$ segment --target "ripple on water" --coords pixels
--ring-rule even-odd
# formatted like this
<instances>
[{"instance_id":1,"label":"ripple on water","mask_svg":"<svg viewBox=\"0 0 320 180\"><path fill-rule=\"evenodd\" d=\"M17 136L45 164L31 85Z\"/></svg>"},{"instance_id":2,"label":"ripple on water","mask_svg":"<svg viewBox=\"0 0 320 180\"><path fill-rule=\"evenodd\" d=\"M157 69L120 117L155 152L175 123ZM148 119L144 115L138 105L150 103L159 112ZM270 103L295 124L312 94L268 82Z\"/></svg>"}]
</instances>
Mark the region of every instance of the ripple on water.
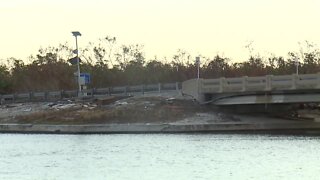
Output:
<instances>
[{"instance_id":1,"label":"ripple on water","mask_svg":"<svg viewBox=\"0 0 320 180\"><path fill-rule=\"evenodd\" d=\"M320 151L316 151L320 144L320 137L288 136L260 135L247 135L187 134L182 134L120 135L40 135L0 134L0 179L129 179L231 179L317 179L320 171Z\"/></svg>"}]
</instances>

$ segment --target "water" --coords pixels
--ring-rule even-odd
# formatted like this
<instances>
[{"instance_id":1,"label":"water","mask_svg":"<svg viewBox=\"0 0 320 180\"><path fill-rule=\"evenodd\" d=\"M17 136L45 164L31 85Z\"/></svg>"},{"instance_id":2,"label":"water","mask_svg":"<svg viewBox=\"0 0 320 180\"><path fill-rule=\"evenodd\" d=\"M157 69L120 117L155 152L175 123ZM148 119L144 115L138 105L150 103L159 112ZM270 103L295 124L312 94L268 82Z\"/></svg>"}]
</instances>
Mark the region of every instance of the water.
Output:
<instances>
[{"instance_id":1,"label":"water","mask_svg":"<svg viewBox=\"0 0 320 180\"><path fill-rule=\"evenodd\" d=\"M320 173L320 137L286 136L262 135L222 135L210 134L148 135L34 135L12 134L0 134L0 179L99 179L202 179L319 179Z\"/></svg>"}]
</instances>

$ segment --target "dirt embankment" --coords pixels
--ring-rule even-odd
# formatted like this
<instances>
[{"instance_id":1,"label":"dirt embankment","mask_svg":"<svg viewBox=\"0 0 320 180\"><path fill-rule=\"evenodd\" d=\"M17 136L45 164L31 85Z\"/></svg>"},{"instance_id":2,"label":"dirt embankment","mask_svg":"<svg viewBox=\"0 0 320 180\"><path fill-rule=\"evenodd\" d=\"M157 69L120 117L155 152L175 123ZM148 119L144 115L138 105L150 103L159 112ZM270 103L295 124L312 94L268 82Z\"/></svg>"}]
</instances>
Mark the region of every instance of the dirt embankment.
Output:
<instances>
[{"instance_id":1,"label":"dirt embankment","mask_svg":"<svg viewBox=\"0 0 320 180\"><path fill-rule=\"evenodd\" d=\"M27 105L26 104L10 105L7 108L2 108L2 112L5 109L8 111L7 116L0 116L0 122L5 123L21 123L44 124L94 124L117 123L165 123L178 121L193 116L198 113L211 111L207 108L199 105L195 102L191 100L180 99L159 97L131 97L123 99L118 97L111 97L90 102L73 102L41 103L36 106L35 103Z\"/></svg>"},{"instance_id":2,"label":"dirt embankment","mask_svg":"<svg viewBox=\"0 0 320 180\"><path fill-rule=\"evenodd\" d=\"M299 109L295 114L288 113L288 115L279 117L277 116L270 116L263 114L248 114L239 116L228 112L223 114L221 111L215 111L213 107L200 105L196 102L188 99L157 96L145 97L117 97L105 97L94 100L80 101L73 101L69 100L57 102L48 102L28 103L12 104L0 106L0 123L3 124L57 124L61 125L92 124L110 124L151 123L192 124L204 124L227 123L261 123L282 122L291 123L295 121L305 121L320 122L320 109Z\"/></svg>"}]
</instances>

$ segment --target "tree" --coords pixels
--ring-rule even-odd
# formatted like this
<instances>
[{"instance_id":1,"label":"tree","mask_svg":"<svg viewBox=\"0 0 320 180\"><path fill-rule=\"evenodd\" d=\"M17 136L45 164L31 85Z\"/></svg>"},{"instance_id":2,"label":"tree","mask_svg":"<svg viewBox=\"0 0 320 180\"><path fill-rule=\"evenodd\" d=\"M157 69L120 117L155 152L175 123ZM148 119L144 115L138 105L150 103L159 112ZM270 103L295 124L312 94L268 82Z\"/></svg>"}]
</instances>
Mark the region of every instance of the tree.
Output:
<instances>
[{"instance_id":1,"label":"tree","mask_svg":"<svg viewBox=\"0 0 320 180\"><path fill-rule=\"evenodd\" d=\"M208 64L205 69L206 69L205 73L205 77L212 78L216 78L224 76L227 76L227 72L229 69L229 65L228 63L229 59L227 58L222 57L218 55L216 55Z\"/></svg>"},{"instance_id":2,"label":"tree","mask_svg":"<svg viewBox=\"0 0 320 180\"><path fill-rule=\"evenodd\" d=\"M7 67L3 65L0 65L0 93L8 93L10 90L11 85L10 82L10 78L9 71Z\"/></svg>"}]
</instances>

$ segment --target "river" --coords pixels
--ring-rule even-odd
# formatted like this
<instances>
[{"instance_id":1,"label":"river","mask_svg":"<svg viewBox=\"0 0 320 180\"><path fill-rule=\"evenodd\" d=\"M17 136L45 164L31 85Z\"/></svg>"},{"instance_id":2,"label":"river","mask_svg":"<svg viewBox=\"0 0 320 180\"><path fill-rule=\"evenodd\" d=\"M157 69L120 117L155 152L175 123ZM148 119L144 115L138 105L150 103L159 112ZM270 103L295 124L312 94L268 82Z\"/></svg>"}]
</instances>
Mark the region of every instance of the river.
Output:
<instances>
[{"instance_id":1,"label":"river","mask_svg":"<svg viewBox=\"0 0 320 180\"><path fill-rule=\"evenodd\" d=\"M221 134L141 134L99 135L58 135L18 134L0 134L0 179L69 179L112 179L196 179L319 179L320 173L320 137L296 136L257 135Z\"/></svg>"}]
</instances>

